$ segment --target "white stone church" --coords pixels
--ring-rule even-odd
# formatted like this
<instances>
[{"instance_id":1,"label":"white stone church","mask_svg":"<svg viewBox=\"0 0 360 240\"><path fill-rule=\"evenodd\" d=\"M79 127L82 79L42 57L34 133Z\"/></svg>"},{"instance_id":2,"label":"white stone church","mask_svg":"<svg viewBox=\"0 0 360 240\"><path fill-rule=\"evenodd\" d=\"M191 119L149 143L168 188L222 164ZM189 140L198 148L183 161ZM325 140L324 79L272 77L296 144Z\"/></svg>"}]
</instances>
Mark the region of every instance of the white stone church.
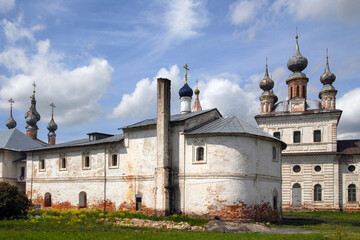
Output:
<instances>
[{"instance_id":1,"label":"white stone church","mask_svg":"<svg viewBox=\"0 0 360 240\"><path fill-rule=\"evenodd\" d=\"M320 76L320 81L324 85L319 94L320 101L307 99L307 84L309 80L302 71L307 67L308 61L299 51L298 36L296 36L296 46L294 54L288 61L287 66L291 73L286 81L288 88L288 100L279 102L273 91L274 83L268 74L267 65L264 79L260 83L260 88L264 91L260 97L261 105L261 113L255 117L260 129L287 143L287 148L282 151L282 205L284 210L296 209L343 210L360 210L360 170L360 140L337 140L337 128L342 111L336 108L336 97L337 91L333 85L336 77L330 70L327 56L324 74Z\"/></svg>"},{"instance_id":2,"label":"white stone church","mask_svg":"<svg viewBox=\"0 0 360 240\"><path fill-rule=\"evenodd\" d=\"M39 115L36 109L35 88L32 97L29 111L25 114L26 134L16 129L16 122L12 116L12 107L6 125L8 130L0 130L0 181L8 181L26 193L35 206L47 208L93 208L107 210L128 210L160 215L175 213L212 218L239 220L272 220L280 218L282 209L302 208L321 209L359 209L359 180L360 142L355 140L337 141L336 130L342 111L335 108L336 91L332 84L336 77L330 71L327 63L325 73L321 77L324 87L320 94L321 102L306 99L306 86L308 79L302 71L306 68L307 60L301 55L296 41L296 52L287 64L292 73L287 81L289 88L289 100L277 103L277 98L273 91L274 82L269 77L267 67L265 76L259 85L264 91L261 97L261 115L254 116L260 127L254 127L235 116L223 117L217 109L202 110L199 99L199 90L195 89L195 101L191 109L193 91L187 83L187 71L185 75L185 84L179 91L181 105L180 114L170 116L170 80L159 78L157 88L157 116L122 128L122 134L89 133L87 138L64 143L56 144L56 125L53 116L47 127L49 131L47 144L37 138Z\"/></svg>"}]
</instances>

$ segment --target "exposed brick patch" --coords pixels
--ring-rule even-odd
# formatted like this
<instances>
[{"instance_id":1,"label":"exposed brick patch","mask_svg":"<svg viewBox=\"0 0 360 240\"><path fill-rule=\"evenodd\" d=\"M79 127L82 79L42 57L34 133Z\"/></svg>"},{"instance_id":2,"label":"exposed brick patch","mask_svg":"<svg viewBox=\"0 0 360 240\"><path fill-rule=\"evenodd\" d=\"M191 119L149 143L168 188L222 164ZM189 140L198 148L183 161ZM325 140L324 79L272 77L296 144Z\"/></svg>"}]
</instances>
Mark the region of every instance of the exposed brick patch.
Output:
<instances>
[{"instance_id":1,"label":"exposed brick patch","mask_svg":"<svg viewBox=\"0 0 360 240\"><path fill-rule=\"evenodd\" d=\"M136 211L136 203L133 201L129 202L129 203L125 201L119 206L118 210L123 211ZM156 211L152 208L149 208L144 205L142 205L140 210L137 210L140 212L149 215L155 215ZM165 213L162 215L166 215Z\"/></svg>"},{"instance_id":2,"label":"exposed brick patch","mask_svg":"<svg viewBox=\"0 0 360 240\"><path fill-rule=\"evenodd\" d=\"M217 205L212 205L208 207L209 212L199 217L214 218L223 220L228 221L247 221L251 220L260 221L278 221L281 217L281 213L272 209L271 205L267 202L262 204L256 205L248 205L240 201L232 205L225 204L225 201L218 201Z\"/></svg>"},{"instance_id":3,"label":"exposed brick patch","mask_svg":"<svg viewBox=\"0 0 360 240\"><path fill-rule=\"evenodd\" d=\"M89 208L92 209L102 210L111 211L115 211L116 209L116 204L108 199L106 201L102 200L98 200L91 204Z\"/></svg>"}]
</instances>

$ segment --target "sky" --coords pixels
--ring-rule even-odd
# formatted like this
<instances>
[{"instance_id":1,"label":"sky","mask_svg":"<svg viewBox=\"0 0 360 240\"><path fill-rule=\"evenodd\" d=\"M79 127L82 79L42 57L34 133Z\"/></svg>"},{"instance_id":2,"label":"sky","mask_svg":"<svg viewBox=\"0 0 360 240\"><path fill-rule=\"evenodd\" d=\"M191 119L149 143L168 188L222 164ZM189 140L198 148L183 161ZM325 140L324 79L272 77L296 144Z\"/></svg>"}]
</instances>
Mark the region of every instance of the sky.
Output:
<instances>
[{"instance_id":1,"label":"sky","mask_svg":"<svg viewBox=\"0 0 360 240\"><path fill-rule=\"evenodd\" d=\"M274 91L280 101L287 100L287 89L286 80L291 73L287 68L287 61L294 54L296 30L299 36L300 51L308 60L308 67L303 71L309 79L308 98L318 100L318 94L322 87L320 77L324 72L326 61L326 51L328 47L330 70L337 76L333 85L337 90L337 108L343 110L338 129L338 139L360 138L360 10L360 0L276 0L272 1L260 0L219 1L215 0L106 0L75 0L71 1L59 0L0 0L0 123L0 129L6 129L5 122L9 116L10 106L9 99L14 98L13 113L19 130L26 132L24 114L28 111L33 88L32 83L36 82L37 109L41 116L38 138L47 141L47 124L51 117L51 103L55 103L54 120L58 124L57 143L85 138L89 132L121 133L120 128L145 119L156 117L156 79L160 77L169 78L172 85L171 112L176 115L181 111L178 91L184 83L184 63L189 65L188 83L194 89L198 86L200 93L200 101L203 109L217 108L224 116L236 115L256 126L254 116L260 113L259 98L262 92L258 85L264 75L267 56L270 75L275 83Z\"/></svg>"}]
</instances>

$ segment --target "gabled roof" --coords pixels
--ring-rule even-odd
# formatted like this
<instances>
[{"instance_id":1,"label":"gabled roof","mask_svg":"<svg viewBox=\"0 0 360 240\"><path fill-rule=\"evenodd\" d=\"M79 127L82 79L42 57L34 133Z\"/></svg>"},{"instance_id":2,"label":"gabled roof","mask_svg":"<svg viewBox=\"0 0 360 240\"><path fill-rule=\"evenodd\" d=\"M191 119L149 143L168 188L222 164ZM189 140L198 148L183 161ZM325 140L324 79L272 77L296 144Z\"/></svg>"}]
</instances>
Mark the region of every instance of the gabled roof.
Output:
<instances>
[{"instance_id":1,"label":"gabled roof","mask_svg":"<svg viewBox=\"0 0 360 240\"><path fill-rule=\"evenodd\" d=\"M183 114L179 114L173 115L170 117L170 121L171 123L183 121L187 120L196 116L200 115L213 111L217 111L220 116L221 116L220 112L215 108L212 109L211 109L200 111L187 113ZM151 125L155 125L156 123L157 118L152 118L154 119L148 119L137 123L120 128L118 129L127 129L131 128L142 127Z\"/></svg>"},{"instance_id":2,"label":"gabled roof","mask_svg":"<svg viewBox=\"0 0 360 240\"><path fill-rule=\"evenodd\" d=\"M284 148L286 147L286 144L278 139L256 127L255 127L236 116L232 116L230 117L222 117L220 118L189 130L185 131L185 135L209 134L216 134L220 135L225 134L246 134L258 136L273 139L281 142Z\"/></svg>"},{"instance_id":3,"label":"gabled roof","mask_svg":"<svg viewBox=\"0 0 360 240\"><path fill-rule=\"evenodd\" d=\"M26 151L30 149L42 147L43 147L47 144L42 144L38 141L32 139L26 135L22 132L15 128L11 129L3 130L0 130L0 149L4 149L14 151Z\"/></svg>"},{"instance_id":4,"label":"gabled roof","mask_svg":"<svg viewBox=\"0 0 360 240\"><path fill-rule=\"evenodd\" d=\"M76 147L86 146L102 144L116 142L122 141L124 138L123 134L118 134L105 138L104 138L97 140L89 140L89 138L71 141L54 145L49 145L45 147L35 148L30 150L36 151L39 150L48 150L61 148Z\"/></svg>"}]
</instances>

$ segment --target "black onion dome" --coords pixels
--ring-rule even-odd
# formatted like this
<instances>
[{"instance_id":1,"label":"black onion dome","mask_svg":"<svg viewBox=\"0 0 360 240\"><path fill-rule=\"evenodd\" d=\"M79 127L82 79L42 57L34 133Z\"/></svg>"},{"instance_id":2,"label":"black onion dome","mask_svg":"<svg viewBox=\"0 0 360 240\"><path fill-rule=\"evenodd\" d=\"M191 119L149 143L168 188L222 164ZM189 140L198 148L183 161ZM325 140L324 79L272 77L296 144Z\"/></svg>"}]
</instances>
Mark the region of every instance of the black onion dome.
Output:
<instances>
[{"instance_id":1,"label":"black onion dome","mask_svg":"<svg viewBox=\"0 0 360 240\"><path fill-rule=\"evenodd\" d=\"M48 128L49 132L54 132L56 131L58 127L54 120L53 121L53 117L47 125L47 130Z\"/></svg>"},{"instance_id":2,"label":"black onion dome","mask_svg":"<svg viewBox=\"0 0 360 240\"><path fill-rule=\"evenodd\" d=\"M326 66L324 72L325 73L321 75L320 79L321 83L325 85L327 84L331 84L335 81L336 77L335 74L332 73L329 68L328 57L327 55L327 59Z\"/></svg>"},{"instance_id":3,"label":"black onion dome","mask_svg":"<svg viewBox=\"0 0 360 240\"><path fill-rule=\"evenodd\" d=\"M183 87L179 90L179 94L180 98L183 97L187 96L188 97L192 97L193 95L193 91L186 82Z\"/></svg>"},{"instance_id":4,"label":"black onion dome","mask_svg":"<svg viewBox=\"0 0 360 240\"><path fill-rule=\"evenodd\" d=\"M300 72L304 70L307 67L308 61L300 52L298 42L298 36L296 36L296 46L294 54L288 61L287 64L288 69L293 72Z\"/></svg>"},{"instance_id":5,"label":"black onion dome","mask_svg":"<svg viewBox=\"0 0 360 240\"><path fill-rule=\"evenodd\" d=\"M270 90L274 87L274 83L272 79L269 76L268 71L268 67L266 63L266 69L265 73L264 78L260 81L259 86L262 90L267 91L265 90Z\"/></svg>"},{"instance_id":6,"label":"black onion dome","mask_svg":"<svg viewBox=\"0 0 360 240\"><path fill-rule=\"evenodd\" d=\"M8 129L12 129L16 127L17 125L17 124L12 115L10 115L10 116L6 122L7 123L5 123L8 128Z\"/></svg>"}]
</instances>

